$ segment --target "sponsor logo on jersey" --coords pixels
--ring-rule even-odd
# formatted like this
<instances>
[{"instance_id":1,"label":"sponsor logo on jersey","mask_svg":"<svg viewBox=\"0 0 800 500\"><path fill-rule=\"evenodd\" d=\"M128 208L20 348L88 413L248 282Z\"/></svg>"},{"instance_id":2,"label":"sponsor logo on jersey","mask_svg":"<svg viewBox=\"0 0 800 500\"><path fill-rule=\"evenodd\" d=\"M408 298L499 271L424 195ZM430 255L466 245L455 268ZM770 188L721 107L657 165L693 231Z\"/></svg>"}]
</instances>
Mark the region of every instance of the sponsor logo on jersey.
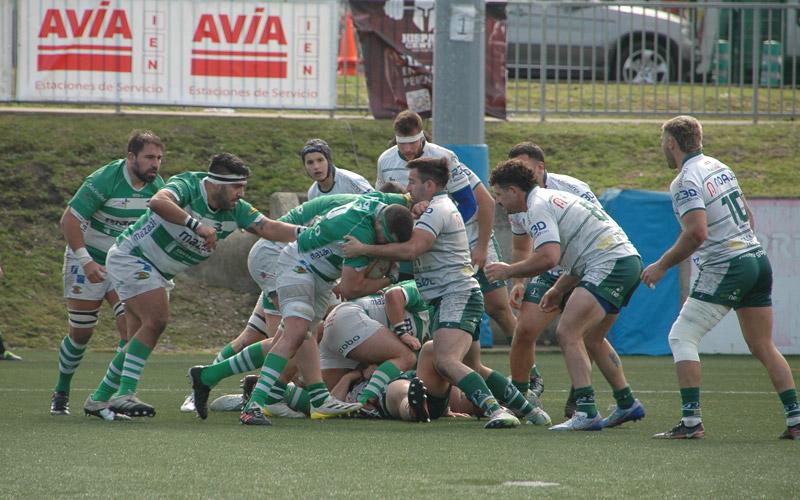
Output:
<instances>
[{"instance_id":1,"label":"sponsor logo on jersey","mask_svg":"<svg viewBox=\"0 0 800 500\"><path fill-rule=\"evenodd\" d=\"M564 200L556 196L553 196L550 201L555 205L560 208L562 209L566 208L567 204L568 203Z\"/></svg>"},{"instance_id":2,"label":"sponsor logo on jersey","mask_svg":"<svg viewBox=\"0 0 800 500\"><path fill-rule=\"evenodd\" d=\"M340 354L343 354L347 348L352 346L354 345L356 341L360 340L360 335L357 335L352 338L347 340L340 346L338 350Z\"/></svg>"},{"instance_id":3,"label":"sponsor logo on jersey","mask_svg":"<svg viewBox=\"0 0 800 500\"><path fill-rule=\"evenodd\" d=\"M134 274L134 279L139 280L144 280L149 278L151 274L145 271L139 271Z\"/></svg>"},{"instance_id":4,"label":"sponsor logo on jersey","mask_svg":"<svg viewBox=\"0 0 800 500\"><path fill-rule=\"evenodd\" d=\"M73 286L71 290L72 293L75 294L81 294L82 292L82 287L78 286Z\"/></svg>"},{"instance_id":5,"label":"sponsor logo on jersey","mask_svg":"<svg viewBox=\"0 0 800 500\"><path fill-rule=\"evenodd\" d=\"M706 183L706 188L711 196L715 195L717 190L715 189L718 187L724 187L726 184L734 182L736 178L732 171L728 171L728 172L715 176L709 179Z\"/></svg>"},{"instance_id":6,"label":"sponsor logo on jersey","mask_svg":"<svg viewBox=\"0 0 800 500\"><path fill-rule=\"evenodd\" d=\"M539 221L531 225L530 230L534 238L536 237L542 232L547 229L547 227L546 223L542 221Z\"/></svg>"},{"instance_id":7,"label":"sponsor logo on jersey","mask_svg":"<svg viewBox=\"0 0 800 500\"><path fill-rule=\"evenodd\" d=\"M80 284L85 284L85 276L83 275L79 275L77 276L76 277L76 282Z\"/></svg>"},{"instance_id":8,"label":"sponsor logo on jersey","mask_svg":"<svg viewBox=\"0 0 800 500\"><path fill-rule=\"evenodd\" d=\"M677 192L674 196L675 202L680 202L692 198L699 196L697 192L693 187L688 189L684 189Z\"/></svg>"},{"instance_id":9,"label":"sponsor logo on jersey","mask_svg":"<svg viewBox=\"0 0 800 500\"><path fill-rule=\"evenodd\" d=\"M308 272L306 268L298 265L293 268L293 272L299 274L305 274Z\"/></svg>"},{"instance_id":10,"label":"sponsor logo on jersey","mask_svg":"<svg viewBox=\"0 0 800 500\"><path fill-rule=\"evenodd\" d=\"M70 268L69 273L72 274L78 274L79 270L78 266L76 265L71 265Z\"/></svg>"}]
</instances>

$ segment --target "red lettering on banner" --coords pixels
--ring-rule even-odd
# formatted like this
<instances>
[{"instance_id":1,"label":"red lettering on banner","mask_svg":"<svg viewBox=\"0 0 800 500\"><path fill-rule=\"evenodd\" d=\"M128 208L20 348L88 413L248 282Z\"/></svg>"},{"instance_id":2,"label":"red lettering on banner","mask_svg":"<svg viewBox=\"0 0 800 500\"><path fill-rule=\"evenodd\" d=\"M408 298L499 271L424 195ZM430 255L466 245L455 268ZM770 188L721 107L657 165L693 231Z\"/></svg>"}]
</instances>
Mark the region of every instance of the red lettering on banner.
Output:
<instances>
[{"instance_id":1,"label":"red lettering on banner","mask_svg":"<svg viewBox=\"0 0 800 500\"><path fill-rule=\"evenodd\" d=\"M76 9L49 9L45 12L38 35L41 44L53 35L60 41L72 41L67 45L38 45L37 69L41 71L66 70L89 71L132 72L132 32L125 10L119 9L107 10L110 0L102 0L99 9L86 9L79 15ZM116 39L113 45L107 45L112 39ZM124 40L125 45L120 45L119 38ZM63 22L66 16L67 23Z\"/></svg>"},{"instance_id":2,"label":"red lettering on banner","mask_svg":"<svg viewBox=\"0 0 800 500\"><path fill-rule=\"evenodd\" d=\"M313 66L308 65L304 65L303 68L303 75L313 76Z\"/></svg>"},{"instance_id":3,"label":"red lettering on banner","mask_svg":"<svg viewBox=\"0 0 800 500\"><path fill-rule=\"evenodd\" d=\"M158 61L156 60L148 59L147 62L147 69L152 70L158 70Z\"/></svg>"},{"instance_id":4,"label":"red lettering on banner","mask_svg":"<svg viewBox=\"0 0 800 500\"><path fill-rule=\"evenodd\" d=\"M286 78L288 71L288 53L284 51L264 51L252 46L253 50L242 50L242 45L258 46L272 44L283 46L288 45L280 16L264 16L265 7L255 7L253 15L200 14L192 40L196 47L192 50L191 71L192 76L221 76L267 78ZM209 47L210 44L237 44L228 50L223 47Z\"/></svg>"}]
</instances>

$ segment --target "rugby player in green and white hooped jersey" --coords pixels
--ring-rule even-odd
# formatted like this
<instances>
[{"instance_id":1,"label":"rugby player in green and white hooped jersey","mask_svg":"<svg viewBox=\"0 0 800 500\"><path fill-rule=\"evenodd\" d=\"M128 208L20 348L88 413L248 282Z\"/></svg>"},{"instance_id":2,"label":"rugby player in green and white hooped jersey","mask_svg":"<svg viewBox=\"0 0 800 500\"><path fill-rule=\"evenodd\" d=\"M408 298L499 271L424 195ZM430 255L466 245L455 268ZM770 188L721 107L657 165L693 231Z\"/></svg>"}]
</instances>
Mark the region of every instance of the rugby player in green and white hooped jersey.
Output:
<instances>
[{"instance_id":1,"label":"rugby player in green and white hooped jersey","mask_svg":"<svg viewBox=\"0 0 800 500\"><path fill-rule=\"evenodd\" d=\"M188 172L174 176L151 200L149 209L136 223L121 234L108 253L107 266L109 277L127 308L132 334L121 366L110 365L108 375L121 372L119 387L114 396L114 387L103 381L84 405L85 412L105 419L116 419L118 415L137 416L154 416L154 407L140 401L135 394L146 361L166 326L169 314L168 291L173 286L171 279L174 275L208 258L214 250L217 240L225 238L237 228L246 229L263 237L288 242L296 238L299 227L269 219L242 199L250 170L240 158L225 152L212 158L207 172Z\"/></svg>"},{"instance_id":2,"label":"rugby player in green and white hooped jersey","mask_svg":"<svg viewBox=\"0 0 800 500\"><path fill-rule=\"evenodd\" d=\"M275 335L281 318L277 305L276 279L278 272L278 259L286 243L261 238L252 246L248 256L248 269L252 278L262 291L244 330L218 353L212 364L228 359L252 344ZM355 194L336 194L318 197L294 208L276 220L300 226L308 226L319 217L333 209L355 201L361 195ZM190 370L190 378L196 394L190 394L181 405L181 412L198 412L202 419L207 417L206 403L211 389L215 383L209 383L209 377L203 373L203 366L198 365ZM375 193L369 195L388 204L394 203L403 204L410 208L410 195ZM264 411L269 416L285 416L287 405L283 401L265 406ZM241 365L244 369L232 372L239 373L256 369L248 364ZM259 366L263 363L263 357L253 356L251 361ZM195 402L195 395L201 398L199 410ZM286 377L283 382L287 382L290 377Z\"/></svg>"},{"instance_id":3,"label":"rugby player in green and white hooped jersey","mask_svg":"<svg viewBox=\"0 0 800 500\"><path fill-rule=\"evenodd\" d=\"M406 199L400 195L401 205L386 205L371 194L367 194L346 205L329 211L315 225L301 233L297 242L286 246L278 260L277 290L284 329L264 362L258 383L240 417L240 422L246 425L270 425L270 421L263 415L262 407L279 402L283 398L274 389L289 360L296 358L310 393L312 406L311 418L326 418L355 411L360 405L346 404L331 397L320 375L318 345L307 336L313 324L323 318L336 280L341 279L337 287L341 296L348 300L373 293L390 284L387 278L369 278L363 271L371 261L366 258L344 259L341 249L344 235L355 234L371 242L404 241L410 236L413 225L412 213L405 207Z\"/></svg>"},{"instance_id":4,"label":"rugby player in green and white hooped jersey","mask_svg":"<svg viewBox=\"0 0 800 500\"><path fill-rule=\"evenodd\" d=\"M480 362L479 327L483 311L483 301L478 282L473 276L469 245L463 219L445 190L450 172L446 159L421 157L410 161L407 166L409 173L408 190L414 202L429 202L428 207L416 223L412 238L406 244L370 245L349 236L344 254L354 257L362 255L402 260L414 260L414 272L417 285L424 298L436 307L433 330L434 362L435 368L426 373L417 373L429 389L430 400L436 403L447 398L450 384L456 384L490 419L485 428L505 428L519 425L519 420L498 404L498 399L511 408L517 408L526 415L534 409L503 375L484 367Z\"/></svg>"},{"instance_id":5,"label":"rugby player in green and white hooped jersey","mask_svg":"<svg viewBox=\"0 0 800 500\"><path fill-rule=\"evenodd\" d=\"M680 170L670 187L675 213L683 229L674 245L642 272L642 280L652 287L660 280L669 268L692 256L699 270L691 291L670 331L669 340L675 363L682 402L682 419L673 429L652 436L664 439L702 438L704 434L700 406L700 387L701 373L698 343L733 307L736 312L742 333L750 350L765 367L783 405L787 428L780 438L794 440L800 439L800 408L791 369L772 341L772 271L767 255L755 236L753 217L735 175L728 166L716 159L702 153L702 126L698 120L690 116L678 116L662 124L661 145L669 168Z\"/></svg>"},{"instance_id":6,"label":"rugby player in green and white hooped jersey","mask_svg":"<svg viewBox=\"0 0 800 500\"><path fill-rule=\"evenodd\" d=\"M540 306L546 312L558 309L566 293L574 289L563 310L557 329L557 334L575 392L577 410L571 419L550 429L556 431L601 430L605 423L597 411L591 379L591 362L584 347L585 342L600 343L638 285L642 266L640 256L623 231L602 209L583 198L567 192L538 188L533 171L521 161L512 159L499 164L491 173L490 182L497 200L509 213L526 212L527 226L532 238L534 252L525 260L511 264L497 263L487 266L486 273L489 278L503 279L538 275L560 264L565 271L541 299ZM644 408L633 396L620 367L617 387L610 379L617 400L634 401L627 409L617 408L610 418L610 423L644 418Z\"/></svg>"},{"instance_id":7,"label":"rugby player in green and white hooped jersey","mask_svg":"<svg viewBox=\"0 0 800 500\"><path fill-rule=\"evenodd\" d=\"M529 283L525 283L526 278L516 278L511 294L512 306L521 309L509 354L512 382L523 394L530 394L531 400L536 400L543 390L542 378L535 364L535 349L537 339L544 330L558 315L564 304L554 311L546 312L539 307L540 300L556 281L563 271L560 265L544 273L531 277ZM524 142L511 147L507 158L518 160L533 171L535 182L541 187L574 194L602 209L598 200L587 184L571 176L551 173L546 170L544 152L539 146L531 142ZM612 387L625 387L624 378L619 357L605 336L598 334L584 340L585 345L591 357L597 364L606 379ZM532 239L528 231L526 211L509 215L512 235L512 264L529 258L532 251ZM624 410L636 404L626 391L615 391L618 406ZM575 412L574 388L571 388L565 407L565 417L570 418ZM609 426L620 425L623 421L606 419L603 423Z\"/></svg>"},{"instance_id":8,"label":"rugby player in green and white hooped jersey","mask_svg":"<svg viewBox=\"0 0 800 500\"><path fill-rule=\"evenodd\" d=\"M128 136L127 157L112 162L89 175L69 203L61 219L61 227L67 242L63 265L64 288L69 320L69 334L62 339L59 351L58 378L51 400L50 415L68 415L71 380L82 359L97 322L100 307L104 298L113 309L120 338L118 349L120 353L128 338L125 322L124 307L106 274L106 253L118 235L145 212L148 200L165 183L159 174L163 150L163 143L152 131L135 130Z\"/></svg>"}]
</instances>

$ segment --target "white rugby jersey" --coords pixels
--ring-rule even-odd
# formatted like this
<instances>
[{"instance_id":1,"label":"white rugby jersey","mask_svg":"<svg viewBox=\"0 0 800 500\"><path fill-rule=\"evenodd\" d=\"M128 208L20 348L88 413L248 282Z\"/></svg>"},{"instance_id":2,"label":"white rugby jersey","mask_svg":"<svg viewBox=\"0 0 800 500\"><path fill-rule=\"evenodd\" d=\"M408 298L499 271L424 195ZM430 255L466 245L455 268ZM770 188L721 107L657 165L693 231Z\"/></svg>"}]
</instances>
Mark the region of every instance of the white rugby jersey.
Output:
<instances>
[{"instance_id":1,"label":"white rugby jersey","mask_svg":"<svg viewBox=\"0 0 800 500\"><path fill-rule=\"evenodd\" d=\"M397 182L405 187L408 183L408 175L407 162L400 154L396 145L383 152L377 161L377 173L376 188L380 189L382 185L390 181ZM446 188L448 192L454 193L469 186L469 180L464 170L464 166L453 151L429 142L425 142L422 153L419 157L447 158L450 171L450 178Z\"/></svg>"},{"instance_id":2,"label":"white rugby jersey","mask_svg":"<svg viewBox=\"0 0 800 500\"><path fill-rule=\"evenodd\" d=\"M330 190L326 192L321 191L318 182L314 182L309 189L307 194L309 201L321 196L336 194L362 194L370 192L374 190L370 183L361 175L351 171L333 166L334 183Z\"/></svg>"},{"instance_id":3,"label":"white rugby jersey","mask_svg":"<svg viewBox=\"0 0 800 500\"><path fill-rule=\"evenodd\" d=\"M435 195L425 211L416 222L415 227L431 232L436 239L432 247L414 261L414 274L417 286L424 299L430 301L451 292L464 291L479 287L478 282L473 278L474 270L472 266L468 238L463 220L454 203L446 193L440 192Z\"/></svg>"},{"instance_id":4,"label":"white rugby jersey","mask_svg":"<svg viewBox=\"0 0 800 500\"><path fill-rule=\"evenodd\" d=\"M588 184L576 178L566 175L559 174L545 173L544 188L572 193L585 199L600 207L600 202L591 190ZM524 235L528 234L528 229L526 223L526 212L522 212L514 214L510 214L509 218L512 234L517 235Z\"/></svg>"},{"instance_id":5,"label":"white rugby jersey","mask_svg":"<svg viewBox=\"0 0 800 500\"><path fill-rule=\"evenodd\" d=\"M670 185L674 212L680 221L685 214L693 210L701 209L706 211L708 230L707 238L692 256L697 267L724 262L761 246L751 228L745 207L742 193L735 175L729 167L716 159L701 153L685 161L680 172Z\"/></svg>"},{"instance_id":6,"label":"white rugby jersey","mask_svg":"<svg viewBox=\"0 0 800 500\"><path fill-rule=\"evenodd\" d=\"M567 192L535 187L527 197L527 225L535 249L546 243L555 242L561 244L561 256L559 264L568 272L575 276L582 276L586 270L598 264L634 255L639 255L625 233L604 210L583 198Z\"/></svg>"}]
</instances>

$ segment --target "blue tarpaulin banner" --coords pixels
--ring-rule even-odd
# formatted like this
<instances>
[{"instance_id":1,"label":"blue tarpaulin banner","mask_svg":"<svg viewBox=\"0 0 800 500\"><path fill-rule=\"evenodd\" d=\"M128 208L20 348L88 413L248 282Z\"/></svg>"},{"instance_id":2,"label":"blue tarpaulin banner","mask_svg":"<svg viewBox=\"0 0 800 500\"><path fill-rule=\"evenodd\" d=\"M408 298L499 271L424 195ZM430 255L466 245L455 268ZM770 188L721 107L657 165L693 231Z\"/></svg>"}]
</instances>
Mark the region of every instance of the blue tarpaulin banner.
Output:
<instances>
[{"instance_id":1,"label":"blue tarpaulin banner","mask_svg":"<svg viewBox=\"0 0 800 500\"><path fill-rule=\"evenodd\" d=\"M640 284L628 306L623 309L608 338L619 354L667 355L671 353L667 339L670 328L680 309L680 291L678 266L674 266L667 273L654 290ZM624 230L641 255L645 267L654 262L675 242L680 231L680 226L674 214L669 193L645 191L612 189L603 193L600 200L606 211Z\"/></svg>"}]
</instances>

